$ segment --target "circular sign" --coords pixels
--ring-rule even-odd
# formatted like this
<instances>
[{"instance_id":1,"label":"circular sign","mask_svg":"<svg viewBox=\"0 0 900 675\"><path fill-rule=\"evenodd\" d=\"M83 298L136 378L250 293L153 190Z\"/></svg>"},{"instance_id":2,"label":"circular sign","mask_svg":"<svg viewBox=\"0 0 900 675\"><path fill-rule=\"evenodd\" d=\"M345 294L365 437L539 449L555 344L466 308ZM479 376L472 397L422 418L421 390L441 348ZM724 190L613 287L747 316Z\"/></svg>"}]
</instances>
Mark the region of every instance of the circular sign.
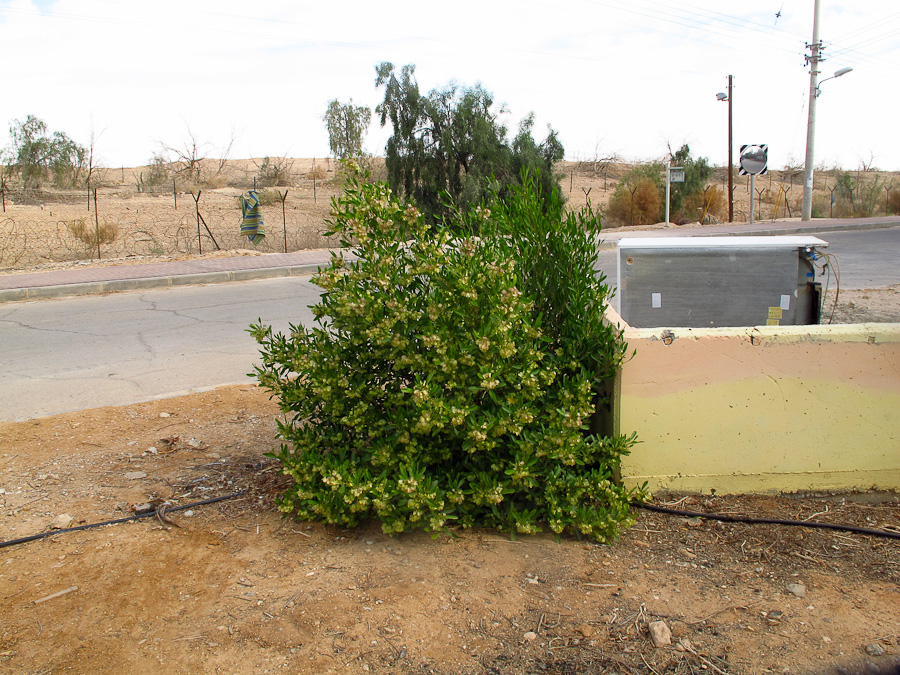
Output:
<instances>
[{"instance_id":1,"label":"circular sign","mask_svg":"<svg viewBox=\"0 0 900 675\"><path fill-rule=\"evenodd\" d=\"M755 175L765 172L767 164L767 146L763 145L747 145L742 148L740 159L740 165L743 173Z\"/></svg>"}]
</instances>

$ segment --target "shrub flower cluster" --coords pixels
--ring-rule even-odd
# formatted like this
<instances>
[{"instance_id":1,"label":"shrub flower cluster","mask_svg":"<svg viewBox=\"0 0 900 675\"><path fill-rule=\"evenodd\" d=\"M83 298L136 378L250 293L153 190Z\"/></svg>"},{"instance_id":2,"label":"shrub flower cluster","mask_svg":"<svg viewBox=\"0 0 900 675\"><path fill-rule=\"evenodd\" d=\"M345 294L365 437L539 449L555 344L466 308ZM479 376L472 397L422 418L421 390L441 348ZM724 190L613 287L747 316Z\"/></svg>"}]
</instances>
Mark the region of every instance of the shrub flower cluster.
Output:
<instances>
[{"instance_id":1,"label":"shrub flower cluster","mask_svg":"<svg viewBox=\"0 0 900 675\"><path fill-rule=\"evenodd\" d=\"M299 518L346 526L377 517L387 533L419 528L439 533L455 526L489 526L522 533L538 532L543 523L557 534L567 530L607 542L629 518L629 501L637 495L612 480L620 458L634 440L585 434L596 403L596 371L580 366L541 329L541 316L522 288L522 268L510 253L508 236L461 234L463 228L433 228L416 209L395 199L387 186L352 178L333 210L332 228L357 257L350 262L340 253L313 279L324 291L314 310L315 326L292 326L286 336L258 323L250 329L261 346L262 364L256 368L257 379L275 395L286 418L278 424L283 443L276 455L294 484L278 499L281 511ZM488 222L492 213L483 208L474 216Z\"/></svg>"}]
</instances>

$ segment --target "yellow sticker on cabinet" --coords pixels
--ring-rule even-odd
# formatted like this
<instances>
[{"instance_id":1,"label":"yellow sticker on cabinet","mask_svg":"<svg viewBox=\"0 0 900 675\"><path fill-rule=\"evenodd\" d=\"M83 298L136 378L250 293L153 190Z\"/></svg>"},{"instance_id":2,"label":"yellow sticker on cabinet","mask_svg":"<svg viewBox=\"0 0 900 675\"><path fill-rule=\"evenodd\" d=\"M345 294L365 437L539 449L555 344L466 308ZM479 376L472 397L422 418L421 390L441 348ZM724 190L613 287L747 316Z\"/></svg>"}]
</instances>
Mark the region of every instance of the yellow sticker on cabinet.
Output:
<instances>
[{"instance_id":1,"label":"yellow sticker on cabinet","mask_svg":"<svg viewBox=\"0 0 900 675\"><path fill-rule=\"evenodd\" d=\"M780 307L768 307L768 319L781 319L783 316L783 309ZM774 325L778 325L777 323Z\"/></svg>"},{"instance_id":2,"label":"yellow sticker on cabinet","mask_svg":"<svg viewBox=\"0 0 900 675\"><path fill-rule=\"evenodd\" d=\"M767 319L766 325L772 326L776 326L780 325L780 319L776 319L770 318L771 319Z\"/></svg>"}]
</instances>

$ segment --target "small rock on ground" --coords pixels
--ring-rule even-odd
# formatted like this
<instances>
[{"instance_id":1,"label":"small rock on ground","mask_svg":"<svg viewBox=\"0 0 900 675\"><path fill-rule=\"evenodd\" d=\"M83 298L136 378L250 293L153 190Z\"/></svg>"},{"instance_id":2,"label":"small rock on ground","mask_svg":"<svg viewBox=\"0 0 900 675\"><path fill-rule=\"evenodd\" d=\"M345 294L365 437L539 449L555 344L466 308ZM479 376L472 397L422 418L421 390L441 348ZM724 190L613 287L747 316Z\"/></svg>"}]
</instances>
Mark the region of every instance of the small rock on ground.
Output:
<instances>
[{"instance_id":1,"label":"small rock on ground","mask_svg":"<svg viewBox=\"0 0 900 675\"><path fill-rule=\"evenodd\" d=\"M884 655L885 651L884 647L881 644L873 642L868 644L865 648L865 652L869 655L874 656L880 656Z\"/></svg>"},{"instance_id":2,"label":"small rock on ground","mask_svg":"<svg viewBox=\"0 0 900 675\"><path fill-rule=\"evenodd\" d=\"M69 527L73 523L74 519L71 515L63 513L56 516L50 525L51 529L64 529Z\"/></svg>"},{"instance_id":3,"label":"small rock on ground","mask_svg":"<svg viewBox=\"0 0 900 675\"><path fill-rule=\"evenodd\" d=\"M786 586L786 590L793 595L798 598L804 598L806 594L806 586L802 583L787 583Z\"/></svg>"},{"instance_id":4,"label":"small rock on ground","mask_svg":"<svg viewBox=\"0 0 900 675\"><path fill-rule=\"evenodd\" d=\"M672 637L671 631L664 621L654 621L649 624L648 628L650 635L655 647L659 648L670 645Z\"/></svg>"}]
</instances>

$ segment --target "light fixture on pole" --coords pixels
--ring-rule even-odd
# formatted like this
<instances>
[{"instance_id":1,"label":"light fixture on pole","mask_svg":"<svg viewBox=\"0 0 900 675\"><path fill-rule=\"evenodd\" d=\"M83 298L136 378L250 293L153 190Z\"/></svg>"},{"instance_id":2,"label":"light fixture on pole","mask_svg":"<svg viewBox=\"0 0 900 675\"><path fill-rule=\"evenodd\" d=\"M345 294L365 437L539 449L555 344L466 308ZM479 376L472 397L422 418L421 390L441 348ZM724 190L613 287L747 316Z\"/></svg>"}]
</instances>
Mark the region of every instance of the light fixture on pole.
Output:
<instances>
[{"instance_id":1,"label":"light fixture on pole","mask_svg":"<svg viewBox=\"0 0 900 675\"><path fill-rule=\"evenodd\" d=\"M852 71L853 67L845 67L835 72L833 76L826 78L814 85L811 82L810 112L809 116L806 163L804 170L804 189L801 213L801 220L806 221L810 220L811 216L813 185L813 167L815 120L815 108L817 99L821 93L820 87L826 81L840 77Z\"/></svg>"},{"instance_id":2,"label":"light fixture on pole","mask_svg":"<svg viewBox=\"0 0 900 675\"><path fill-rule=\"evenodd\" d=\"M718 93L716 97L718 101L728 102L728 188L729 222L733 222L733 174L732 151L733 144L732 139L732 110L733 88L733 75L728 75L728 89L727 94L722 92Z\"/></svg>"},{"instance_id":3,"label":"light fixture on pole","mask_svg":"<svg viewBox=\"0 0 900 675\"><path fill-rule=\"evenodd\" d=\"M854 70L852 67L846 67L841 69L840 69L833 74L833 76L826 78L818 83L816 90L816 99L821 93L820 88L822 84L826 81L840 77Z\"/></svg>"}]
</instances>

